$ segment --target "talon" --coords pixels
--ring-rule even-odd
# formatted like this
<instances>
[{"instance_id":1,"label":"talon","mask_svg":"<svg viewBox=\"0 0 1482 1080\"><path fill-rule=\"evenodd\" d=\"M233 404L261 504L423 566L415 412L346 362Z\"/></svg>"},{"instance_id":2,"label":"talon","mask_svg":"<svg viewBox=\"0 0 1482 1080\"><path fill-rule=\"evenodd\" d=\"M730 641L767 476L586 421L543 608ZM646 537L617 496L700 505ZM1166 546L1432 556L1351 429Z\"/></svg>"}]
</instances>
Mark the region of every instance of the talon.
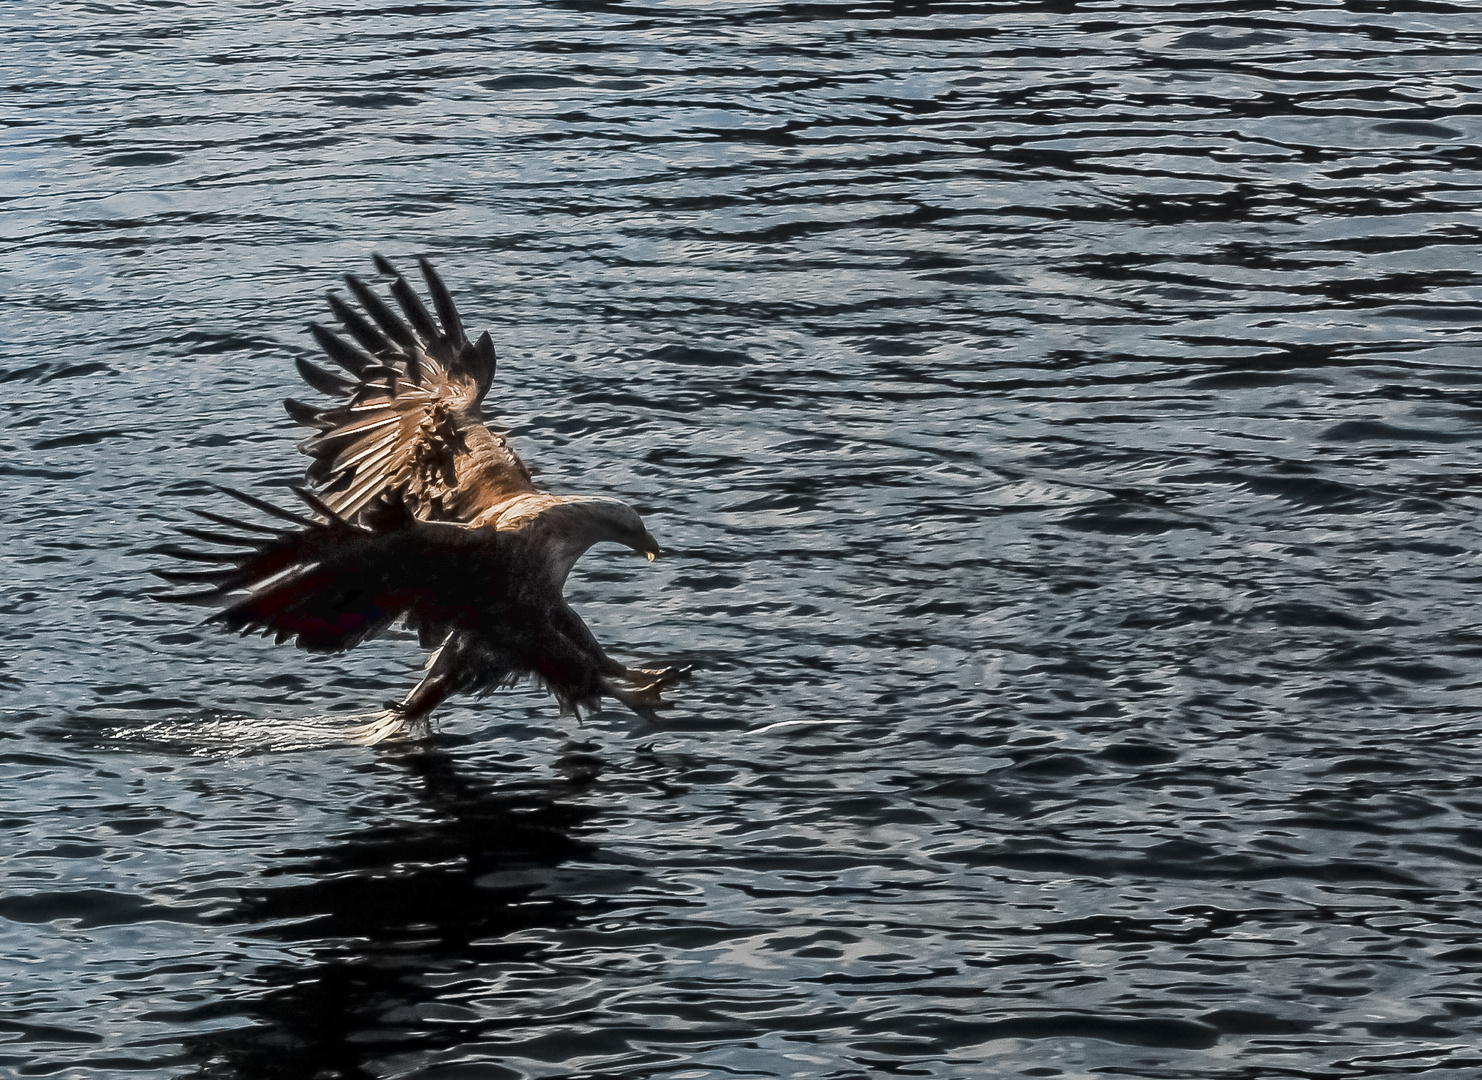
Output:
<instances>
[{"instance_id":1,"label":"talon","mask_svg":"<svg viewBox=\"0 0 1482 1080\"><path fill-rule=\"evenodd\" d=\"M647 677L649 681L648 686L667 687L678 683L688 676L691 670L690 666L686 665L682 666L677 665L656 669L625 669L624 678L631 683L636 683L639 677Z\"/></svg>"},{"instance_id":2,"label":"talon","mask_svg":"<svg viewBox=\"0 0 1482 1080\"><path fill-rule=\"evenodd\" d=\"M373 745L392 740L417 741L429 737L431 733L429 718L425 715L410 718L399 705L389 702L384 711L368 723L351 727L348 731L352 741L362 745Z\"/></svg>"}]
</instances>

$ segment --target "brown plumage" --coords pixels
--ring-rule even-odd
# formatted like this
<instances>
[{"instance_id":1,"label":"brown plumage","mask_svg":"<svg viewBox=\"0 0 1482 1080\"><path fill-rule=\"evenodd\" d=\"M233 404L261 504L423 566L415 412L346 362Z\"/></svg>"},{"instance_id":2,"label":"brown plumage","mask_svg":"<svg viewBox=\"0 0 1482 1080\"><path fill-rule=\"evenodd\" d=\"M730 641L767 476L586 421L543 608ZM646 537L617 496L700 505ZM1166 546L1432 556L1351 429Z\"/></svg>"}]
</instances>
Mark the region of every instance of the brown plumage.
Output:
<instances>
[{"instance_id":1,"label":"brown plumage","mask_svg":"<svg viewBox=\"0 0 1482 1080\"><path fill-rule=\"evenodd\" d=\"M310 458L308 488L296 489L313 516L289 512L247 494L219 489L283 524L269 527L198 509L199 516L230 531L182 526L185 535L232 550L161 549L174 557L211 565L209 569L155 571L171 583L205 587L163 599L221 607L210 619L242 633L261 631L313 651L344 651L400 622L415 631L424 646L436 648L421 683L361 733L369 741L426 731L431 712L453 692L481 692L531 676L552 692L566 713L597 707L602 696L613 696L647 719L662 705L661 690L683 676L681 669L631 669L609 658L561 593L570 568L595 542L614 541L654 559L659 547L634 510L613 498L542 493L502 434L484 425L481 406L494 377L495 352L487 332L471 344L442 279L424 259L419 262L437 318L388 262L376 255L376 268L389 276L400 315L353 275L346 279L363 313L331 294L328 301L349 340L315 323L309 331L343 375L300 359L297 367L308 385L333 399L327 407L284 402L294 420L316 431L299 446Z\"/></svg>"}]
</instances>

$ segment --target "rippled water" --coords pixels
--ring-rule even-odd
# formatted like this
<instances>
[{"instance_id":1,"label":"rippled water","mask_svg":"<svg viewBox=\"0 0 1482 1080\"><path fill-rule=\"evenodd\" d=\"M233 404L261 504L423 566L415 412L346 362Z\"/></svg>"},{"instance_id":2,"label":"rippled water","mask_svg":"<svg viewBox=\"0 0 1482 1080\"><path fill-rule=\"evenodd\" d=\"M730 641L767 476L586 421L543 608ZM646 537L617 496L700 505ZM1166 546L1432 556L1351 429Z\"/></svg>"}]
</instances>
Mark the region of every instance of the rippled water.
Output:
<instances>
[{"instance_id":1,"label":"rippled water","mask_svg":"<svg viewBox=\"0 0 1482 1080\"><path fill-rule=\"evenodd\" d=\"M17 1075L264 1078L767 1077L1472 1077L1482 1065L1479 530L1482 21L1472 5L1383 3L664 4L583 2L342 7L322 3L123 3L16 5L5 34L0 640L0 812L8 847L0 898L0 1070ZM571 592L618 655L696 664L666 729L614 710L577 726L529 688L453 705L425 751L345 746L335 733L413 681L421 652L403 637L330 659L198 630L193 612L150 604L152 548L222 481L278 495L303 469L281 400L329 286L371 253L430 256L502 355L497 407L549 487L622 495L674 553L651 567L593 552Z\"/></svg>"}]
</instances>

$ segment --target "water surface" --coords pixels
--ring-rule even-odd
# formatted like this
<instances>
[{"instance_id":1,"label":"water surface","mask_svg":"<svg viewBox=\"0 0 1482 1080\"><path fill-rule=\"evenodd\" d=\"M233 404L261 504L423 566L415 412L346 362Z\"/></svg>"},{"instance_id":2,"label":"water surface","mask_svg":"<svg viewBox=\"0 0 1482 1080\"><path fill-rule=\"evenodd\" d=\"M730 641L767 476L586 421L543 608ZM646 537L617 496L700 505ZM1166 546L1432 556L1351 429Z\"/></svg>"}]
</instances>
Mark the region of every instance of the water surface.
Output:
<instances>
[{"instance_id":1,"label":"water surface","mask_svg":"<svg viewBox=\"0 0 1482 1080\"><path fill-rule=\"evenodd\" d=\"M834 3L165 4L21 4L6 24L1 354L0 805L9 854L0 886L0 1072L73 1078L973 1077L1474 1077L1482 1063L1479 550L1482 20L1465 4ZM199 629L194 611L151 604L153 548L222 482L280 498L304 466L282 408L325 290L375 252L432 258L501 355L492 403L549 488L613 493L636 505L672 554L653 566L594 551L569 591L619 656L697 666L663 730L615 710L576 724L529 687L447 707L436 742L418 751L344 746L334 733L411 685L422 656L406 636L326 659Z\"/></svg>"}]
</instances>

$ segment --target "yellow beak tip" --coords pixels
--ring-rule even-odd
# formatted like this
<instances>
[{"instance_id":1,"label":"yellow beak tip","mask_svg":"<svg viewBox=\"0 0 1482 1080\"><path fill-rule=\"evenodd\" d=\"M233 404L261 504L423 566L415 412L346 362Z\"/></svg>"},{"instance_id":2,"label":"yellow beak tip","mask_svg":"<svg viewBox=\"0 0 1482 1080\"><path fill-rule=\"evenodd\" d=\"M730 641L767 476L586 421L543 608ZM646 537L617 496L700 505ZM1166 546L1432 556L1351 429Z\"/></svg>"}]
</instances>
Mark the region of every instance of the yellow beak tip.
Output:
<instances>
[{"instance_id":1,"label":"yellow beak tip","mask_svg":"<svg viewBox=\"0 0 1482 1080\"><path fill-rule=\"evenodd\" d=\"M654 561L658 554L654 552L645 552L647 558L650 562Z\"/></svg>"}]
</instances>

